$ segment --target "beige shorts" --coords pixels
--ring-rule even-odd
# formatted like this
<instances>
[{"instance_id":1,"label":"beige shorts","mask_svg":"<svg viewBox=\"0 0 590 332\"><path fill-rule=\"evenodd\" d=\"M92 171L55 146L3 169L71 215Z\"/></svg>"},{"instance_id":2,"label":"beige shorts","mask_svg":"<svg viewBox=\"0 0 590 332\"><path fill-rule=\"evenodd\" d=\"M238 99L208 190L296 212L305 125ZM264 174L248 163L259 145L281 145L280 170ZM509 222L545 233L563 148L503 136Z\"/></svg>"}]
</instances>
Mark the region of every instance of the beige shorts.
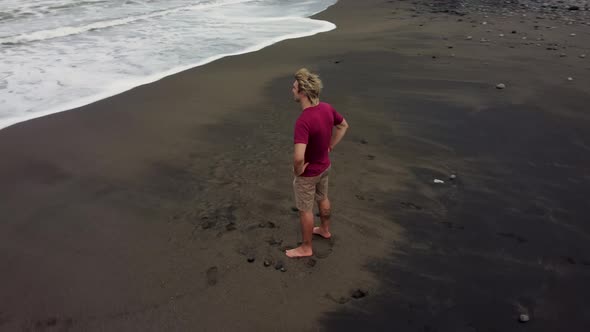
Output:
<instances>
[{"instance_id":1,"label":"beige shorts","mask_svg":"<svg viewBox=\"0 0 590 332\"><path fill-rule=\"evenodd\" d=\"M313 177L295 177L293 184L296 206L299 211L312 211L313 209L314 201L320 201L328 198L328 177L331 166L320 175Z\"/></svg>"}]
</instances>

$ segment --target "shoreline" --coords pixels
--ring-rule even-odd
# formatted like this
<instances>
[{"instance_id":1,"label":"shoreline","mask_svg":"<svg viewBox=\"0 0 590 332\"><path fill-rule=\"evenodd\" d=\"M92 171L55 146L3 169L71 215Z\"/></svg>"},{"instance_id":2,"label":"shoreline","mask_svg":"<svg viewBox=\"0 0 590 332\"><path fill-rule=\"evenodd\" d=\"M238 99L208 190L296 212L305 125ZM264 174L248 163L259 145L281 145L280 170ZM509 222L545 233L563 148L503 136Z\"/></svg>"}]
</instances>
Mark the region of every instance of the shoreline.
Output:
<instances>
[{"instance_id":1,"label":"shoreline","mask_svg":"<svg viewBox=\"0 0 590 332\"><path fill-rule=\"evenodd\" d=\"M256 52L279 42L293 39L304 38L336 29L335 25L329 21L315 20L312 18L322 12L306 17L299 18L302 24L309 20L324 23L324 27L304 33L294 33L270 39L262 43L251 46L237 52L225 53L213 56L193 64L175 67L161 72L138 79L114 82L110 84L114 87L96 95L79 98L48 110L29 115L21 116L5 121L0 120L0 130L16 124L53 114L74 110L113 96L126 92L141 86L153 83L170 76L205 65L223 58L241 55ZM337 4L337 2L323 10L324 11Z\"/></svg>"}]
</instances>

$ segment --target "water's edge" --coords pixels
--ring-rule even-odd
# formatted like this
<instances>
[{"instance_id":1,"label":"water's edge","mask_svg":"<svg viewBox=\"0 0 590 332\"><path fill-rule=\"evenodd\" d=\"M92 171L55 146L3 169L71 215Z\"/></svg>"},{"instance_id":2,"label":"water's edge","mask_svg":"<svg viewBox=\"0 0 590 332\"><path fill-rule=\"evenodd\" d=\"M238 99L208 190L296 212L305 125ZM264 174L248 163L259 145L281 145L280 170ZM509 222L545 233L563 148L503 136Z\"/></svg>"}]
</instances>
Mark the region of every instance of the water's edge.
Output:
<instances>
[{"instance_id":1,"label":"water's edge","mask_svg":"<svg viewBox=\"0 0 590 332\"><path fill-rule=\"evenodd\" d=\"M322 23L322 27L302 33L296 33L288 34L268 40L262 43L254 45L237 52L226 53L217 55L189 65L179 66L163 72L145 77L139 80L113 82L109 90L102 93L74 100L56 107L50 108L41 112L37 112L7 119L4 121L0 121L0 130L4 129L19 123L38 118L58 113L76 109L93 103L131 90L144 85L152 83L181 72L196 68L226 57L255 52L285 40L294 39L312 36L323 32L327 32L336 29L336 25L328 21L313 19L312 17L326 10L337 3L336 1L333 5L329 6L322 11L315 13L309 17L305 18L296 18L303 23L311 21L318 23Z\"/></svg>"}]
</instances>

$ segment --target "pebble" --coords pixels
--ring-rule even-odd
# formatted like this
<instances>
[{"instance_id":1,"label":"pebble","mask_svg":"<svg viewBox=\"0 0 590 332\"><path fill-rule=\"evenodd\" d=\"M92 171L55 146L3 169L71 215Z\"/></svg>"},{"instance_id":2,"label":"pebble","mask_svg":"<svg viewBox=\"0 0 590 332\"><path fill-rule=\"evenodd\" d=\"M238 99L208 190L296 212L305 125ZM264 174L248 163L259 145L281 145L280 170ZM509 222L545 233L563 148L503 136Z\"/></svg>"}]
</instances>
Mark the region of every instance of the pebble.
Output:
<instances>
[{"instance_id":1,"label":"pebble","mask_svg":"<svg viewBox=\"0 0 590 332\"><path fill-rule=\"evenodd\" d=\"M280 270L282 272L286 272L287 270L285 267L281 267Z\"/></svg>"},{"instance_id":2,"label":"pebble","mask_svg":"<svg viewBox=\"0 0 590 332\"><path fill-rule=\"evenodd\" d=\"M351 297L357 299L359 299L365 297L367 295L367 291L360 289L356 289L351 293Z\"/></svg>"},{"instance_id":3,"label":"pebble","mask_svg":"<svg viewBox=\"0 0 590 332\"><path fill-rule=\"evenodd\" d=\"M368 141L365 139L361 139L360 143L363 144L368 144Z\"/></svg>"},{"instance_id":4,"label":"pebble","mask_svg":"<svg viewBox=\"0 0 590 332\"><path fill-rule=\"evenodd\" d=\"M529 315L525 314L521 314L519 317L519 321L525 323L523 322L528 322L530 319Z\"/></svg>"},{"instance_id":5,"label":"pebble","mask_svg":"<svg viewBox=\"0 0 590 332\"><path fill-rule=\"evenodd\" d=\"M266 267L270 267L268 266L272 265L272 261L268 259L265 259L263 263L263 265Z\"/></svg>"},{"instance_id":6,"label":"pebble","mask_svg":"<svg viewBox=\"0 0 590 332\"><path fill-rule=\"evenodd\" d=\"M573 81L573 78L572 77L568 77L567 80L569 81Z\"/></svg>"},{"instance_id":7,"label":"pebble","mask_svg":"<svg viewBox=\"0 0 590 332\"><path fill-rule=\"evenodd\" d=\"M506 87L507 86L503 83L500 83L496 85L496 88L499 89L505 89Z\"/></svg>"},{"instance_id":8,"label":"pebble","mask_svg":"<svg viewBox=\"0 0 590 332\"><path fill-rule=\"evenodd\" d=\"M277 261L275 265L275 269L278 270L280 270L284 268L283 263L282 261Z\"/></svg>"},{"instance_id":9,"label":"pebble","mask_svg":"<svg viewBox=\"0 0 590 332\"><path fill-rule=\"evenodd\" d=\"M310 267L314 267L316 265L317 261L314 259L310 258L307 262L306 265Z\"/></svg>"},{"instance_id":10,"label":"pebble","mask_svg":"<svg viewBox=\"0 0 590 332\"><path fill-rule=\"evenodd\" d=\"M467 35L466 40L470 40L474 37L471 36L468 36Z\"/></svg>"},{"instance_id":11,"label":"pebble","mask_svg":"<svg viewBox=\"0 0 590 332\"><path fill-rule=\"evenodd\" d=\"M250 263L253 263L255 261L255 257L252 255L251 255L247 257L247 261Z\"/></svg>"},{"instance_id":12,"label":"pebble","mask_svg":"<svg viewBox=\"0 0 590 332\"><path fill-rule=\"evenodd\" d=\"M452 180L456 179L456 175L455 174L451 174L449 177L450 180Z\"/></svg>"},{"instance_id":13,"label":"pebble","mask_svg":"<svg viewBox=\"0 0 590 332\"><path fill-rule=\"evenodd\" d=\"M571 33L570 36L576 36L576 34L575 33Z\"/></svg>"},{"instance_id":14,"label":"pebble","mask_svg":"<svg viewBox=\"0 0 590 332\"><path fill-rule=\"evenodd\" d=\"M444 184L444 181L439 179L434 179L433 182L439 184Z\"/></svg>"},{"instance_id":15,"label":"pebble","mask_svg":"<svg viewBox=\"0 0 590 332\"><path fill-rule=\"evenodd\" d=\"M504 37L504 34L499 34L499 37Z\"/></svg>"},{"instance_id":16,"label":"pebble","mask_svg":"<svg viewBox=\"0 0 590 332\"><path fill-rule=\"evenodd\" d=\"M584 58L587 56L584 54L579 55L580 58Z\"/></svg>"},{"instance_id":17,"label":"pebble","mask_svg":"<svg viewBox=\"0 0 590 332\"><path fill-rule=\"evenodd\" d=\"M487 22L483 21L485 22L482 22L482 25L487 25Z\"/></svg>"},{"instance_id":18,"label":"pebble","mask_svg":"<svg viewBox=\"0 0 590 332\"><path fill-rule=\"evenodd\" d=\"M564 53L561 53L560 56L561 57L565 57L568 56Z\"/></svg>"}]
</instances>

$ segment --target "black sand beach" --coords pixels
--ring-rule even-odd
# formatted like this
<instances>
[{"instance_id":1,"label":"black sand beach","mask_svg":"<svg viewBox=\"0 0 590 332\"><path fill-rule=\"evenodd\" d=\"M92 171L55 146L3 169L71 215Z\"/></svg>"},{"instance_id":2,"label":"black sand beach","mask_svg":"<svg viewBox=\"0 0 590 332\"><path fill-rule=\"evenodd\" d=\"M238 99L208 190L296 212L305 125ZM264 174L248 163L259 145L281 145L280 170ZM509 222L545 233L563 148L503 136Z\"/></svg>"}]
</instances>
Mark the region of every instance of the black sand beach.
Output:
<instances>
[{"instance_id":1,"label":"black sand beach","mask_svg":"<svg viewBox=\"0 0 590 332\"><path fill-rule=\"evenodd\" d=\"M316 17L336 23L338 29L311 37L281 42L258 52L225 58L78 109L28 121L0 130L0 263L0 331L518 331L590 331L590 227L587 210L590 194L590 59L581 56L590 53L590 12L583 2L576 11L567 3L448 2L368 1L343 0ZM319 72L326 86L322 99L334 105L352 127L334 152L330 194L333 205L333 240L314 239L314 257L289 261L283 249L296 246L300 238L297 214L293 210L291 163L293 125L299 111L290 94L293 72L303 66ZM518 322L521 314L528 315L529 322Z\"/></svg>"}]
</instances>

